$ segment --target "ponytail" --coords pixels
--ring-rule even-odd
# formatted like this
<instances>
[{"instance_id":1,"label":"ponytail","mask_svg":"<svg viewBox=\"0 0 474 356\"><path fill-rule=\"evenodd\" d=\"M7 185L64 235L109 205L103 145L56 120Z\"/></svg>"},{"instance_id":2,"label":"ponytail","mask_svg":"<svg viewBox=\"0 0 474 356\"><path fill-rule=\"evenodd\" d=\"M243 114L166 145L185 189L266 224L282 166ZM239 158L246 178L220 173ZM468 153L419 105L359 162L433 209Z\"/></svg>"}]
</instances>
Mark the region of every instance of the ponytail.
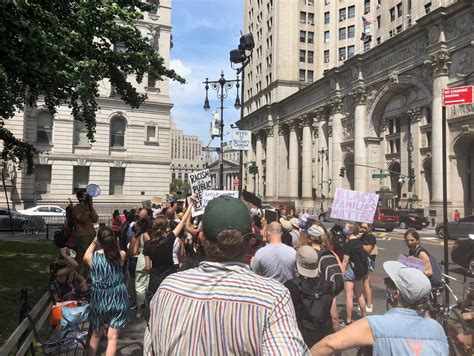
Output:
<instances>
[{"instance_id":1,"label":"ponytail","mask_svg":"<svg viewBox=\"0 0 474 356\"><path fill-rule=\"evenodd\" d=\"M114 233L111 228L107 227L101 227L98 232L97 235L98 240L104 252L104 255L109 262L115 262L120 263L121 258L120 253L119 247Z\"/></svg>"}]
</instances>

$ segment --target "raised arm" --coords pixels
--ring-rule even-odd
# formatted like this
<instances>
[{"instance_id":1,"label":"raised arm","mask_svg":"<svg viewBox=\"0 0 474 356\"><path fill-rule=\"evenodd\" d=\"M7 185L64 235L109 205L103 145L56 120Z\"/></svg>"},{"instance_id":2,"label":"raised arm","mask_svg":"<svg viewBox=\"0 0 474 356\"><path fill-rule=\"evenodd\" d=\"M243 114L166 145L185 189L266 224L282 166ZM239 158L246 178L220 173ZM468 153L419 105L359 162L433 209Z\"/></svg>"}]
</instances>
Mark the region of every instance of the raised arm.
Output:
<instances>
[{"instance_id":1,"label":"raised arm","mask_svg":"<svg viewBox=\"0 0 474 356\"><path fill-rule=\"evenodd\" d=\"M88 266L92 268L92 256L94 251L96 247L97 241L97 237L95 237L89 246L84 255L83 260Z\"/></svg>"},{"instance_id":2,"label":"raised arm","mask_svg":"<svg viewBox=\"0 0 474 356\"><path fill-rule=\"evenodd\" d=\"M180 234L183 229L185 225L185 221L190 217L193 205L194 205L196 198L195 194L192 194L190 197L190 203L188 207L185 212L184 216L183 217L179 223L175 228L173 231L174 236L176 236L176 237Z\"/></svg>"}]
</instances>

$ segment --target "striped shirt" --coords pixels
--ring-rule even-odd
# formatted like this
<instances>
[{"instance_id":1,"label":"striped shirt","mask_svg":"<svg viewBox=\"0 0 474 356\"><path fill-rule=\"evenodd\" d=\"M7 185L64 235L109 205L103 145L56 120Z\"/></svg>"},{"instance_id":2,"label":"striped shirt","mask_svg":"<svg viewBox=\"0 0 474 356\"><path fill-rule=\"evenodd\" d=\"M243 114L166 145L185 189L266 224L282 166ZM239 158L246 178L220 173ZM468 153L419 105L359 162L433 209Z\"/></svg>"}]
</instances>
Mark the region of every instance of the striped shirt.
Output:
<instances>
[{"instance_id":1,"label":"striped shirt","mask_svg":"<svg viewBox=\"0 0 474 356\"><path fill-rule=\"evenodd\" d=\"M238 263L226 263L202 262L197 268L174 274L165 279L152 299L150 307L150 321L144 337L144 353L151 355L309 355L309 351L303 340L297 325L289 291L278 282L255 274L246 265Z\"/></svg>"}]
</instances>

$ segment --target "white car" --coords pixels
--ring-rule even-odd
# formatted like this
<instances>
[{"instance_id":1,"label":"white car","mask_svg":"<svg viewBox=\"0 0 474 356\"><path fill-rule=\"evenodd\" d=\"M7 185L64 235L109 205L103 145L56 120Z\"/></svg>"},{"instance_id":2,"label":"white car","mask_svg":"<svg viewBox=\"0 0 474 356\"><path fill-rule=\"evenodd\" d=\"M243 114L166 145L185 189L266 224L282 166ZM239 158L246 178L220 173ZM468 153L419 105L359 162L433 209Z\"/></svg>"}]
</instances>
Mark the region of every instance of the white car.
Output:
<instances>
[{"instance_id":1,"label":"white car","mask_svg":"<svg viewBox=\"0 0 474 356\"><path fill-rule=\"evenodd\" d=\"M48 205L41 205L39 206L34 207L27 209L18 211L19 213L30 216L65 216L66 214L66 210L58 206Z\"/></svg>"}]
</instances>

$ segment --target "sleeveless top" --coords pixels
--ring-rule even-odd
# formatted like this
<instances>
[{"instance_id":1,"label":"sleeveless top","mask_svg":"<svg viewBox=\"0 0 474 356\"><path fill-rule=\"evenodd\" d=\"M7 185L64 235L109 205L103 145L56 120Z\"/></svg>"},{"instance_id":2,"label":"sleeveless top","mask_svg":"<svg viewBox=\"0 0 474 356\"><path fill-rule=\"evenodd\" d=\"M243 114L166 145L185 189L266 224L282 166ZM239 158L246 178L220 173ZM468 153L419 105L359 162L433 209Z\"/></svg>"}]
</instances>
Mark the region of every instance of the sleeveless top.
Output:
<instances>
[{"instance_id":1,"label":"sleeveless top","mask_svg":"<svg viewBox=\"0 0 474 356\"><path fill-rule=\"evenodd\" d=\"M92 284L94 288L101 289L107 289L115 287L123 283L123 278L122 269L119 263L113 263L109 262L103 253L94 252L93 259L93 264L92 268L91 273Z\"/></svg>"},{"instance_id":2,"label":"sleeveless top","mask_svg":"<svg viewBox=\"0 0 474 356\"><path fill-rule=\"evenodd\" d=\"M382 315L367 316L374 340L373 351L373 355L377 355L386 356L391 355L442 356L450 354L446 336L442 327L438 322L430 318L426 318L421 316L414 310L403 308L394 308Z\"/></svg>"}]
</instances>

